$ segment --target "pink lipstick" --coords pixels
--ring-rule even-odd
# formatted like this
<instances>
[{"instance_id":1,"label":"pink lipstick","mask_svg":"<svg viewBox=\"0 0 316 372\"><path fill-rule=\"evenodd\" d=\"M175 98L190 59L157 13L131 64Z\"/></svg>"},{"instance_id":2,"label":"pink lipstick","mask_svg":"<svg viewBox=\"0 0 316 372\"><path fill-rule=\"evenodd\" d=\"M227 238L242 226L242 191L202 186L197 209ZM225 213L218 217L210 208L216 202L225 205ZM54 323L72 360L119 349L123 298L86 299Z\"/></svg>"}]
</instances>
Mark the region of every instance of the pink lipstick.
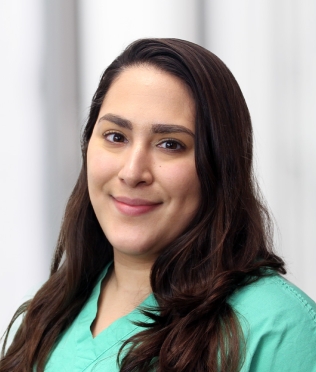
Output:
<instances>
[{"instance_id":1,"label":"pink lipstick","mask_svg":"<svg viewBox=\"0 0 316 372\"><path fill-rule=\"evenodd\" d=\"M124 197L114 197L112 196L113 201L117 209L123 214L130 216L138 216L152 211L161 205L162 203L153 202L148 200L136 198L135 199Z\"/></svg>"}]
</instances>

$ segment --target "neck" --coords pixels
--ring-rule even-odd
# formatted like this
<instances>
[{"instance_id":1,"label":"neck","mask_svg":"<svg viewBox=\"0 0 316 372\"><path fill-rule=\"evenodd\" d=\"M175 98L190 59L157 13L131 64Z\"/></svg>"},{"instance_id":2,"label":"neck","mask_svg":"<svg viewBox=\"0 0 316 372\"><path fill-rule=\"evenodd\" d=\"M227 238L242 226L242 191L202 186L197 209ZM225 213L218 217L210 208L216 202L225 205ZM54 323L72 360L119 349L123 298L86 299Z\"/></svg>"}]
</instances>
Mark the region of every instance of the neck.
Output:
<instances>
[{"instance_id":1,"label":"neck","mask_svg":"<svg viewBox=\"0 0 316 372\"><path fill-rule=\"evenodd\" d=\"M133 257L122 255L115 253L114 256L114 267L111 276L110 280L112 285L117 292L123 292L127 294L132 294L147 295L151 292L150 279L150 273L153 262L151 261L139 259L138 257Z\"/></svg>"}]
</instances>

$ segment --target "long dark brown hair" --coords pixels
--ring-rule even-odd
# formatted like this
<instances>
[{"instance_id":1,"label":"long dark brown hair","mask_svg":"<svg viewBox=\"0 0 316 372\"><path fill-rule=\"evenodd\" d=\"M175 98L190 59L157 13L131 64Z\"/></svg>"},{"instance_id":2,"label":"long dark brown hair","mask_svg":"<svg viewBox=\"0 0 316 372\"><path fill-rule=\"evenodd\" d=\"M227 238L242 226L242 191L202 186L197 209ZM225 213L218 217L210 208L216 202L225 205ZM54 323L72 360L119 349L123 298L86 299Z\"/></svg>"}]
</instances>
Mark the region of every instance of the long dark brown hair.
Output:
<instances>
[{"instance_id":1,"label":"long dark brown hair","mask_svg":"<svg viewBox=\"0 0 316 372\"><path fill-rule=\"evenodd\" d=\"M174 39L142 39L131 44L105 71L93 99L88 120L82 138L82 167L78 180L67 205L49 279L37 293L33 299L20 307L12 321L24 312L24 319L12 343L0 361L0 372L31 371L35 364L37 372L43 371L49 354L59 335L71 324L87 300L102 270L113 258L112 249L97 220L90 201L87 186L87 174L86 159L87 147L104 98L109 88L118 75L127 67L148 64L179 78L189 87L195 102L196 112L195 124L196 128L195 158L197 171L201 186L201 204L196 215L186 230L162 252L152 267L151 276L151 286L159 307L159 312L146 313L153 321L143 325L143 329L122 346L128 352L119 355L121 372L143 371L192 371L235 372L240 369L245 351L242 333L237 317L227 300L236 289L271 272L267 267L285 274L284 263L272 250L269 215L264 207L253 175L252 162L252 129L250 116L242 93L234 77L222 61L209 51L191 42Z\"/></svg>"}]
</instances>

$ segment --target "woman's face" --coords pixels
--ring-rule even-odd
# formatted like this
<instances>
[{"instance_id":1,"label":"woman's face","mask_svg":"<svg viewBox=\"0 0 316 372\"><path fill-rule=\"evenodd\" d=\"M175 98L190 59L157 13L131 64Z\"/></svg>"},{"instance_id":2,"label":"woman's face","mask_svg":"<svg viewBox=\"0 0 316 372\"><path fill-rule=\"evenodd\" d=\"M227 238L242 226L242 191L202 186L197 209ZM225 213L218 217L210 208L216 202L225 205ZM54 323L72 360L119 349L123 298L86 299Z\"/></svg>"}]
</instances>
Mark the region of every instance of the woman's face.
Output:
<instances>
[{"instance_id":1,"label":"woman's face","mask_svg":"<svg viewBox=\"0 0 316 372\"><path fill-rule=\"evenodd\" d=\"M130 67L123 71L113 83L105 97L88 146L87 161L89 194L97 218L107 238L112 245L115 254L134 256L143 259L154 260L160 251L182 233L197 212L200 200L200 183L196 172L194 152L195 118L195 105L189 91L181 80L152 66L145 66Z\"/></svg>"}]
</instances>

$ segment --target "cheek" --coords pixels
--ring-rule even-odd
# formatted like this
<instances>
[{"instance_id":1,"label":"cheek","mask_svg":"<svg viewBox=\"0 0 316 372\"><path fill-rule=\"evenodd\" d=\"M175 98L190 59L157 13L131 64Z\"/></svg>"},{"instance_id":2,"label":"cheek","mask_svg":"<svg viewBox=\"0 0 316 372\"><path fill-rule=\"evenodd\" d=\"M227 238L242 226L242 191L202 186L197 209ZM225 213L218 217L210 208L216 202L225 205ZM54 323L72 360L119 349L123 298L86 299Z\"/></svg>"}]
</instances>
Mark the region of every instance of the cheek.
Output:
<instances>
[{"instance_id":1,"label":"cheek","mask_svg":"<svg viewBox=\"0 0 316 372\"><path fill-rule=\"evenodd\" d=\"M101 186L109 180L115 171L114 169L113 162L105 156L104 152L100 151L96 149L88 149L87 158L87 174L89 191L95 188Z\"/></svg>"},{"instance_id":2,"label":"cheek","mask_svg":"<svg viewBox=\"0 0 316 372\"><path fill-rule=\"evenodd\" d=\"M186 204L187 203L192 204L192 208L197 208L199 204L200 200L201 191L200 187L200 183L196 172L195 163L189 162L179 166L175 166L170 168L165 174L165 187L167 187L172 197L180 203Z\"/></svg>"}]
</instances>

